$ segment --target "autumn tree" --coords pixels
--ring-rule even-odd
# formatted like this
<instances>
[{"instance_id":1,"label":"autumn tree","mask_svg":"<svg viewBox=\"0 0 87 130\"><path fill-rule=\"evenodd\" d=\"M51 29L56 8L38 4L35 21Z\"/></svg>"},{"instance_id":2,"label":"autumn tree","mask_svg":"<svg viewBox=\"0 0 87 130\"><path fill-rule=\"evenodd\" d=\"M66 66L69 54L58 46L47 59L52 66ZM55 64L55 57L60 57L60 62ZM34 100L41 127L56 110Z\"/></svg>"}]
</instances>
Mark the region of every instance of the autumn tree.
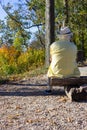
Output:
<instances>
[{"instance_id":1,"label":"autumn tree","mask_svg":"<svg viewBox=\"0 0 87 130\"><path fill-rule=\"evenodd\" d=\"M8 16L8 18L6 21L6 26L8 27L6 35L10 33L8 32L11 32L12 36L9 35L10 40L15 40L12 38L15 38L17 32L21 31L21 36L26 39L24 40L27 45L28 41L28 38L29 40L31 35L32 37L32 35L38 38L40 42L40 45L44 47L44 42L42 38L42 35L45 39L44 34L45 36L45 9L46 1L44 0L19 0L17 4L16 3L16 8L14 9L10 2L6 5L3 4L2 6L3 8L6 12ZM87 53L87 23L86 25L87 17L87 1L85 0L55 0L54 5L55 3L55 37L57 40L57 33L62 25L62 23L65 19L67 27L69 25L74 34L74 41L76 42L78 49L83 49L87 57L86 51ZM38 33L35 34L31 34L31 29L33 28L37 28ZM2 35L2 36L1 40L2 39L9 36ZM4 31L5 27L2 32L4 33L6 30Z\"/></svg>"}]
</instances>

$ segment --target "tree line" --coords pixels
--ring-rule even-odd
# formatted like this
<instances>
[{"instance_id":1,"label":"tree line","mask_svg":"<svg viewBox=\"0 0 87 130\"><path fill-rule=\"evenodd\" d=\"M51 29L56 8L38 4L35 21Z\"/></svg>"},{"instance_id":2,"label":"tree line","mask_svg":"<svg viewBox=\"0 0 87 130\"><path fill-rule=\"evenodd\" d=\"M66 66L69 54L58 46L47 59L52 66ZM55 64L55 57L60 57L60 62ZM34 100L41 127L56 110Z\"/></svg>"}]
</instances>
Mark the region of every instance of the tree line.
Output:
<instances>
[{"instance_id":1,"label":"tree line","mask_svg":"<svg viewBox=\"0 0 87 130\"><path fill-rule=\"evenodd\" d=\"M0 21L0 46L2 46L2 44L6 44L10 46L13 45L18 49L29 48L27 47L31 46L35 48L45 48L45 45L48 43L45 43L45 4L46 4L45 0L18 0L15 7L9 1L6 5L2 0L1 1L0 3L2 7L7 14L5 21L1 20ZM86 58L87 56L87 1L85 0L55 0L55 40L59 39L58 38L57 36L59 30L62 25L63 21L65 21L66 25L70 27L73 32L74 36L73 40L76 44L78 48L78 50L83 50ZM32 34L31 31L31 30L35 28L36 30L35 34ZM30 40L32 36L34 37L32 41Z\"/></svg>"}]
</instances>

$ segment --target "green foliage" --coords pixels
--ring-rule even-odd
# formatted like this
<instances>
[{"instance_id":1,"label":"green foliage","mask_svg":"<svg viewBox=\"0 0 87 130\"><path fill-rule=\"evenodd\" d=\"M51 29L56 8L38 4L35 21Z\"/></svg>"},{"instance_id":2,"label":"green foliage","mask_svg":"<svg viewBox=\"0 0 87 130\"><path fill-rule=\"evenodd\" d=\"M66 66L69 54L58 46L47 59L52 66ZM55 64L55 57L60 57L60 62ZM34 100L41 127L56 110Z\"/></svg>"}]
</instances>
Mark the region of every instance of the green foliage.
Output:
<instances>
[{"instance_id":1,"label":"green foliage","mask_svg":"<svg viewBox=\"0 0 87 130\"><path fill-rule=\"evenodd\" d=\"M39 36L38 38L41 44L44 43L43 38L42 38L40 33L43 32L45 33L45 11L45 0L19 0L17 4L16 3L16 7L14 10L14 5L11 5L10 1L9 4L5 4L3 1L4 8L5 7L4 9L8 15L5 22L1 21L0 22L0 33L1 31L0 46L2 42L13 44L17 47L15 48L21 48L18 46L22 45L26 45L27 46L29 42L28 42L30 38L30 35L32 35L30 32L30 28L33 27L37 27L41 30L39 31L38 29L38 33L36 31L36 34L39 34L38 36ZM87 0L68 0L68 10L66 7L66 0L55 0L55 22L56 22L55 26L55 30L58 31L58 30L62 24L62 21L67 19L67 12L68 14L68 21L67 25L69 25L74 34L74 41L75 41L78 48L79 49L83 49L84 52L87 57L87 53L87 15ZM15 37L18 32L20 32L20 36L16 37ZM21 37L21 38L18 37L22 36ZM42 28L41 26L42 24ZM38 41L37 43L39 43ZM34 40L35 42L35 39Z\"/></svg>"},{"instance_id":2,"label":"green foliage","mask_svg":"<svg viewBox=\"0 0 87 130\"><path fill-rule=\"evenodd\" d=\"M25 52L21 52L18 50L14 48L16 47L12 46L10 47L4 46L1 48L0 49L0 73L3 75L7 75L21 73L37 68L39 66L45 65L44 64L45 51L41 49L39 50L34 49L30 48Z\"/></svg>"},{"instance_id":3,"label":"green foliage","mask_svg":"<svg viewBox=\"0 0 87 130\"><path fill-rule=\"evenodd\" d=\"M19 72L23 72L27 70L29 71L30 70L39 67L37 66L42 66L44 63L44 50L37 50L29 48L28 50L20 55L18 59L18 64Z\"/></svg>"},{"instance_id":4,"label":"green foliage","mask_svg":"<svg viewBox=\"0 0 87 130\"><path fill-rule=\"evenodd\" d=\"M86 39L87 35L87 23L86 25L87 21L86 23L87 19L87 4L86 0L82 1L83 0L74 1L76 0L70 0L69 3L69 26L71 27L74 34L74 41L76 42L78 49L83 50L84 53L85 51L85 56L87 56L86 52L87 54L87 46L86 48L87 44L87 37Z\"/></svg>"},{"instance_id":5,"label":"green foliage","mask_svg":"<svg viewBox=\"0 0 87 130\"><path fill-rule=\"evenodd\" d=\"M29 1L30 0L27 1L27 5L28 9L32 12L30 12L31 17L30 17L34 24L35 22L36 24L39 23L44 23L45 17L45 12L44 14L45 10L45 0L33 0ZM32 16L32 14L33 14L33 15Z\"/></svg>"},{"instance_id":6,"label":"green foliage","mask_svg":"<svg viewBox=\"0 0 87 130\"><path fill-rule=\"evenodd\" d=\"M22 50L22 46L24 41L22 37L16 37L14 40L13 45L14 45L16 49L21 50Z\"/></svg>"}]
</instances>

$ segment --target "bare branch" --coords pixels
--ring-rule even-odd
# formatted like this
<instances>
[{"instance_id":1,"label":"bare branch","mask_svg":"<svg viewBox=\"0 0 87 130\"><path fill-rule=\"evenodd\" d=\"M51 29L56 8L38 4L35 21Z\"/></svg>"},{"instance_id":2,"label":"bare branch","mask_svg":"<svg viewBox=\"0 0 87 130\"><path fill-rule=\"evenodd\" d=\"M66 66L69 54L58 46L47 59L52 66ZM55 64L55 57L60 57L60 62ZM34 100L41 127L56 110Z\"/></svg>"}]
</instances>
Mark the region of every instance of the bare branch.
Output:
<instances>
[{"instance_id":1,"label":"bare branch","mask_svg":"<svg viewBox=\"0 0 87 130\"><path fill-rule=\"evenodd\" d=\"M28 29L32 28L33 27L37 27L45 25L45 23L41 23L43 24L35 24L28 27Z\"/></svg>"}]
</instances>

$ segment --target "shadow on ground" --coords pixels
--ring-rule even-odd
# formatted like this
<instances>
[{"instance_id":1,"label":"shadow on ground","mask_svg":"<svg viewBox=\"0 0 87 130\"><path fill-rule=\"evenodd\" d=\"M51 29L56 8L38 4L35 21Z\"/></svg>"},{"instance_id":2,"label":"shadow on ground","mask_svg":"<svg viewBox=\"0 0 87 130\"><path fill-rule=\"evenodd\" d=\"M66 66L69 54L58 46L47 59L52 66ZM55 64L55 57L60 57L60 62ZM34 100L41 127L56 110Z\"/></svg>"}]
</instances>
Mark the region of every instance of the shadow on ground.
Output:
<instances>
[{"instance_id":1,"label":"shadow on ground","mask_svg":"<svg viewBox=\"0 0 87 130\"><path fill-rule=\"evenodd\" d=\"M52 96L53 95L54 96L59 95L60 96L65 95L65 93L63 89L59 87L54 89L53 90L51 94L47 94L45 91L47 88L47 84L32 84L28 83L30 84L26 83L28 84L24 83L9 83L1 85L0 90L0 96Z\"/></svg>"}]
</instances>

